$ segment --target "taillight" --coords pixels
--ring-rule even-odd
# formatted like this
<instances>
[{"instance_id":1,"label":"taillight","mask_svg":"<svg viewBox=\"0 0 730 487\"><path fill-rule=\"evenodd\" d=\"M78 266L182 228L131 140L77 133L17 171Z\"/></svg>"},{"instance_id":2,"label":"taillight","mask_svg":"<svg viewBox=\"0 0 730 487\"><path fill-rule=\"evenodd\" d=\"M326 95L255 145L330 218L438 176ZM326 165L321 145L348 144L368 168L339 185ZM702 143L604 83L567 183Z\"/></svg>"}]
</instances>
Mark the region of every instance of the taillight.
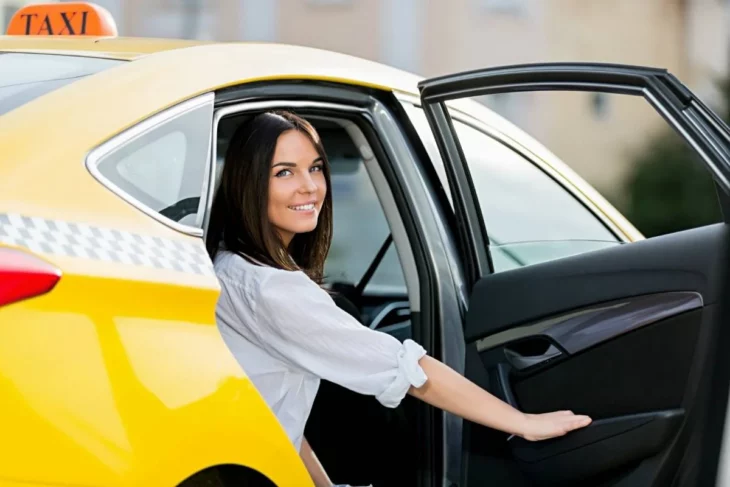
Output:
<instances>
[{"instance_id":1,"label":"taillight","mask_svg":"<svg viewBox=\"0 0 730 487\"><path fill-rule=\"evenodd\" d=\"M54 287L61 277L61 271L45 261L21 251L7 248L0 248L0 306L48 293Z\"/></svg>"}]
</instances>

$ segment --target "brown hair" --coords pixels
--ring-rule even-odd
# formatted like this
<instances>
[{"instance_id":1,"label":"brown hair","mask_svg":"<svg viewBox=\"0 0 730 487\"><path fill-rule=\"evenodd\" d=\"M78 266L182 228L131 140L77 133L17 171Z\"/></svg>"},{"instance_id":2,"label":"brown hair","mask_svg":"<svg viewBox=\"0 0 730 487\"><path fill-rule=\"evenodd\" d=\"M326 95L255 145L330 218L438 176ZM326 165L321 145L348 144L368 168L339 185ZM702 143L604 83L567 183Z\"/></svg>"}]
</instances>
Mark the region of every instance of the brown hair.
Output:
<instances>
[{"instance_id":1,"label":"brown hair","mask_svg":"<svg viewBox=\"0 0 730 487\"><path fill-rule=\"evenodd\" d=\"M257 115L242 124L233 135L225 159L219 187L214 198L209 222L206 246L210 257L214 259L222 242L225 250L233 252L250 261L254 260L266 265L285 270L302 270L317 283L322 284L325 260L332 240L332 202L329 164L319 136L313 126L301 117L288 112L266 112ZM268 217L268 205L270 172L278 138L288 130L296 130L309 138L323 162L323 172L327 186L327 193L320 212L316 228L310 232L295 235L287 249Z\"/></svg>"}]
</instances>

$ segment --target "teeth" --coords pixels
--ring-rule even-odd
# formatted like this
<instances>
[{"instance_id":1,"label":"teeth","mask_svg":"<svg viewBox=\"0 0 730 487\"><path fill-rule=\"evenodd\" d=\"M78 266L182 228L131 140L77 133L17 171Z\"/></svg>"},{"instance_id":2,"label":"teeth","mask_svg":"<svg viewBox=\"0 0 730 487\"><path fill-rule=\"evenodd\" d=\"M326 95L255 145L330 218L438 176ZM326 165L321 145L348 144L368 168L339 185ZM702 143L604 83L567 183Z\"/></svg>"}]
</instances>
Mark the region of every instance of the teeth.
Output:
<instances>
[{"instance_id":1,"label":"teeth","mask_svg":"<svg viewBox=\"0 0 730 487\"><path fill-rule=\"evenodd\" d=\"M306 204L308 205L290 206L291 210L292 209L296 211L309 211L314 209L314 204Z\"/></svg>"}]
</instances>

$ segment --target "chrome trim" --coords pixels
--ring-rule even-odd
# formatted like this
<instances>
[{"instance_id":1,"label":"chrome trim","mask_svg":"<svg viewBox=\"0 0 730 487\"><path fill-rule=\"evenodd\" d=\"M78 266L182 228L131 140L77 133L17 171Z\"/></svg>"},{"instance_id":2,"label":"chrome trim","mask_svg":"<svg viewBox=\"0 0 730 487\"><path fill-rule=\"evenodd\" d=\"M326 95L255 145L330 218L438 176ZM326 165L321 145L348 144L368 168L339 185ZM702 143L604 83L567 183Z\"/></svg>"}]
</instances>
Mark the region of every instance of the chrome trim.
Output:
<instances>
[{"instance_id":1,"label":"chrome trim","mask_svg":"<svg viewBox=\"0 0 730 487\"><path fill-rule=\"evenodd\" d=\"M197 237L203 237L203 229L181 224L162 215L130 195L123 191L101 173L98 169L100 159L122 146L132 141L161 124L201 107L207 105L213 106L214 98L214 93L206 93L183 102L150 117L96 147L89 152L84 161L85 166L94 178L115 194L139 210L163 224L175 230L185 234ZM210 142L207 153L210 155ZM210 157L208 157L208 164L210 164ZM207 184L204 179L203 184Z\"/></svg>"},{"instance_id":2,"label":"chrome trim","mask_svg":"<svg viewBox=\"0 0 730 487\"><path fill-rule=\"evenodd\" d=\"M553 345L549 345L547 351L542 354L533 356L523 356L514 351L507 348L504 349L505 359L517 370L522 370L534 366L563 355L562 351Z\"/></svg>"},{"instance_id":3,"label":"chrome trim","mask_svg":"<svg viewBox=\"0 0 730 487\"><path fill-rule=\"evenodd\" d=\"M536 336L544 336L550 338L569 354L574 354L608 340L640 328L691 310L702 308L703 304L702 296L695 292L668 292L623 299L615 302L596 305L556 317L538 321L532 324L500 332L477 341L476 345L479 352L484 351L505 345L513 341Z\"/></svg>"}]
</instances>

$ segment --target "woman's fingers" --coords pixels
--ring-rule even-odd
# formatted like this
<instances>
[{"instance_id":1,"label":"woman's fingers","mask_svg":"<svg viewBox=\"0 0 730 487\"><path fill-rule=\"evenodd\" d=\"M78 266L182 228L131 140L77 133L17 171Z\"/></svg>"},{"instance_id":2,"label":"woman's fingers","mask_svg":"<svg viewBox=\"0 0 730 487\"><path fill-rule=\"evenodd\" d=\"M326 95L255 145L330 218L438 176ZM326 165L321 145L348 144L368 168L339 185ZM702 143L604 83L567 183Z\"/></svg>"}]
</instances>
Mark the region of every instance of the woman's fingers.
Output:
<instances>
[{"instance_id":1,"label":"woman's fingers","mask_svg":"<svg viewBox=\"0 0 730 487\"><path fill-rule=\"evenodd\" d=\"M556 412L534 415L528 415L529 420L527 433L524 437L529 440L539 440L552 438L562 436L571 431L588 426L593 421L588 415L576 415L571 411L556 411Z\"/></svg>"},{"instance_id":2,"label":"woman's fingers","mask_svg":"<svg viewBox=\"0 0 730 487\"><path fill-rule=\"evenodd\" d=\"M565 415L565 423L568 429L567 431L570 431L588 426L592 422L591 418L585 415L571 415Z\"/></svg>"}]
</instances>

